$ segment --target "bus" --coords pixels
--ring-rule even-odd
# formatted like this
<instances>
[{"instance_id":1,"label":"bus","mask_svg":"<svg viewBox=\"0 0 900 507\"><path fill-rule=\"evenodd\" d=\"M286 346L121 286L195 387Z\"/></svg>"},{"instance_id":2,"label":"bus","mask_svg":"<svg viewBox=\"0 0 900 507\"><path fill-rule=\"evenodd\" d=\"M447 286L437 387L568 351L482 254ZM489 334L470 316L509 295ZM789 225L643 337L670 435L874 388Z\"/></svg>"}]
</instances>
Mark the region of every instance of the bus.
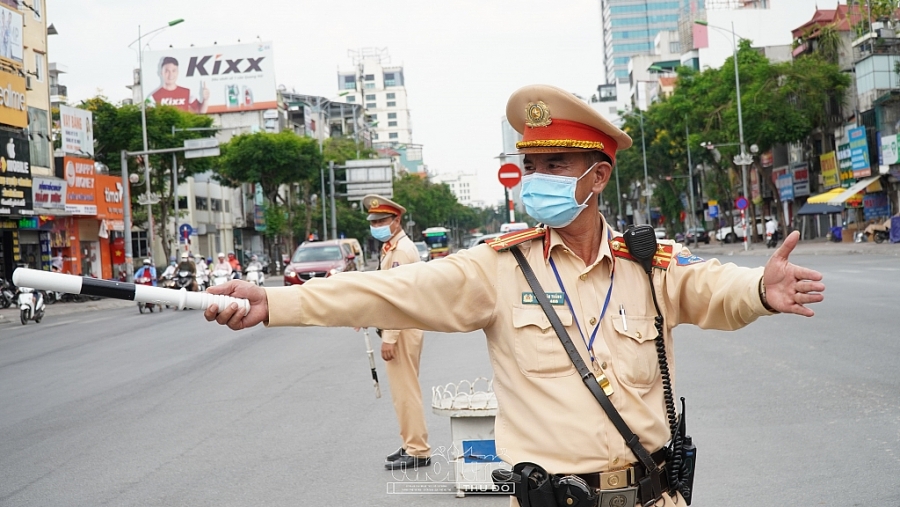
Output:
<instances>
[{"instance_id":1,"label":"bus","mask_svg":"<svg viewBox=\"0 0 900 507\"><path fill-rule=\"evenodd\" d=\"M422 232L424 239L430 251L432 259L447 256L450 252L449 243L450 239L449 234L449 230L443 227L429 227Z\"/></svg>"}]
</instances>

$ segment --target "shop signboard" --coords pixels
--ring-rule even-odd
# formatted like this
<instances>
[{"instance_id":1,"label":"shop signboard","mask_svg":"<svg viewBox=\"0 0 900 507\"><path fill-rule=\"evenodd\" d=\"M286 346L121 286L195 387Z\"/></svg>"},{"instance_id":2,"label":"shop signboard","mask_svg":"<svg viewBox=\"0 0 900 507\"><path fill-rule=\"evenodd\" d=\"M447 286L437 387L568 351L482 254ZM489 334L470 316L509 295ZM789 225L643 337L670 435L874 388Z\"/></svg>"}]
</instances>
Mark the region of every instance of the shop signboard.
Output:
<instances>
[{"instance_id":1,"label":"shop signboard","mask_svg":"<svg viewBox=\"0 0 900 507\"><path fill-rule=\"evenodd\" d=\"M779 191L779 197L781 201L789 201L794 199L794 188L792 174L788 166L773 169L773 177L775 180L776 187Z\"/></svg>"},{"instance_id":2,"label":"shop signboard","mask_svg":"<svg viewBox=\"0 0 900 507\"><path fill-rule=\"evenodd\" d=\"M26 103L26 82L25 77L8 72L0 71L0 124L6 125L18 128L26 128L28 125L28 117Z\"/></svg>"},{"instance_id":3,"label":"shop signboard","mask_svg":"<svg viewBox=\"0 0 900 507\"><path fill-rule=\"evenodd\" d=\"M802 162L793 165L792 170L793 189L794 197L810 196L810 188L808 163Z\"/></svg>"},{"instance_id":4,"label":"shop signboard","mask_svg":"<svg viewBox=\"0 0 900 507\"><path fill-rule=\"evenodd\" d=\"M864 215L865 220L881 218L890 216L890 209L888 197L884 192L876 192L874 193L866 194L863 199Z\"/></svg>"},{"instance_id":5,"label":"shop signboard","mask_svg":"<svg viewBox=\"0 0 900 507\"><path fill-rule=\"evenodd\" d=\"M278 107L275 77L273 47L271 42L256 42L249 44L182 48L143 52L144 81L146 85L147 100L159 105L169 105L183 110L201 114L274 109Z\"/></svg>"},{"instance_id":6,"label":"shop signboard","mask_svg":"<svg viewBox=\"0 0 900 507\"><path fill-rule=\"evenodd\" d=\"M853 174L853 178L863 178L871 175L871 169L866 132L864 127L856 127L848 131L848 135L850 142L850 152Z\"/></svg>"},{"instance_id":7,"label":"shop signboard","mask_svg":"<svg viewBox=\"0 0 900 507\"><path fill-rule=\"evenodd\" d=\"M124 231L124 190L121 177L106 175L95 175L96 201L97 210L96 214L97 218L106 221L108 230Z\"/></svg>"},{"instance_id":8,"label":"shop signboard","mask_svg":"<svg viewBox=\"0 0 900 507\"><path fill-rule=\"evenodd\" d=\"M62 179L42 177L34 177L32 190L34 207L39 209L48 210L64 211L66 202L65 198L66 192L66 182Z\"/></svg>"},{"instance_id":9,"label":"shop signboard","mask_svg":"<svg viewBox=\"0 0 900 507\"><path fill-rule=\"evenodd\" d=\"M839 146L836 154L838 162L839 179L843 182L854 180L852 166L851 152L849 144L843 144Z\"/></svg>"},{"instance_id":10,"label":"shop signboard","mask_svg":"<svg viewBox=\"0 0 900 507\"><path fill-rule=\"evenodd\" d=\"M24 58L23 35L23 16L17 9L20 7L16 6L11 9L0 7L0 40L2 40L2 44L0 44L0 59L9 63L18 68L22 67Z\"/></svg>"},{"instance_id":11,"label":"shop signboard","mask_svg":"<svg viewBox=\"0 0 900 507\"><path fill-rule=\"evenodd\" d=\"M97 212L97 202L95 186L95 169L93 160L67 156L56 159L56 176L65 179L67 185L65 211L76 215L95 216Z\"/></svg>"},{"instance_id":12,"label":"shop signboard","mask_svg":"<svg viewBox=\"0 0 900 507\"><path fill-rule=\"evenodd\" d=\"M0 134L0 216L17 215L33 216L33 183L31 173L29 144L27 138L21 134L2 130Z\"/></svg>"},{"instance_id":13,"label":"shop signboard","mask_svg":"<svg viewBox=\"0 0 900 507\"><path fill-rule=\"evenodd\" d=\"M829 189L834 188L840 185L840 181L837 164L836 153L833 151L820 155L820 166L823 179L824 189Z\"/></svg>"}]
</instances>

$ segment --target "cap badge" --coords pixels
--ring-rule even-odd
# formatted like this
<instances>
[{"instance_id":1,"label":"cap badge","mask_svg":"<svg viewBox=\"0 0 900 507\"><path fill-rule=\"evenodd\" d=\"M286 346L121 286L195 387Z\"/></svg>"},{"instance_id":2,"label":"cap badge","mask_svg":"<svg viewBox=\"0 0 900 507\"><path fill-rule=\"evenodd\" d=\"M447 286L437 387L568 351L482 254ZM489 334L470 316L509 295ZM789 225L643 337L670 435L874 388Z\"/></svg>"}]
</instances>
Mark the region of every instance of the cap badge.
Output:
<instances>
[{"instance_id":1,"label":"cap badge","mask_svg":"<svg viewBox=\"0 0 900 507\"><path fill-rule=\"evenodd\" d=\"M552 122L549 109L543 101L539 101L536 103L529 103L526 107L526 120L525 122L528 127L545 127L551 124Z\"/></svg>"},{"instance_id":2,"label":"cap badge","mask_svg":"<svg viewBox=\"0 0 900 507\"><path fill-rule=\"evenodd\" d=\"M380 202L379 203L378 199L372 199L369 204L370 208L379 206Z\"/></svg>"}]
</instances>

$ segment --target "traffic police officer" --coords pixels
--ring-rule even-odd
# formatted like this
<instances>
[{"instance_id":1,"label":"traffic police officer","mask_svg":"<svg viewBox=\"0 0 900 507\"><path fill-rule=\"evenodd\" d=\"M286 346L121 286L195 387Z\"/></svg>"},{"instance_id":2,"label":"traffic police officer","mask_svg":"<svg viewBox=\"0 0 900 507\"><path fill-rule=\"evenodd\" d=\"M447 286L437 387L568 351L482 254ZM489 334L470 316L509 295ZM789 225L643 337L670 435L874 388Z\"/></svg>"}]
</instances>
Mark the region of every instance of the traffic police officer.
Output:
<instances>
[{"instance_id":1,"label":"traffic police officer","mask_svg":"<svg viewBox=\"0 0 900 507\"><path fill-rule=\"evenodd\" d=\"M656 346L655 309L644 268L631 259L620 234L614 233L599 212L597 198L610 179L617 150L631 147L631 138L566 90L535 84L514 92L507 105L507 118L524 139L516 145L525 156L522 198L529 214L543 224L537 228L508 234L492 242L436 261L389 271L334 276L327 280L314 280L301 286L262 289L234 282L210 290L249 299L252 307L245 317L232 304L219 314L214 306L205 312L206 318L239 330L264 322L269 326L375 326L385 328L413 328L443 332L485 331L494 374L494 387L500 408L495 425L496 444L506 463L533 462L554 474L595 474L634 467L637 459L582 381L508 249L516 245L531 266L584 362L608 379L612 404L650 453L663 448L670 436ZM681 245L663 241L652 262L652 276L663 322L663 338L669 365L673 365L671 328L686 322L707 329L734 330L775 312L813 316L806 304L823 301L822 274L790 263L788 257L800 237L793 232L762 268L751 269L698 258ZM679 503L665 492L657 505Z\"/></svg>"},{"instance_id":2,"label":"traffic police officer","mask_svg":"<svg viewBox=\"0 0 900 507\"><path fill-rule=\"evenodd\" d=\"M385 466L389 469L401 469L409 467L426 466L430 465L430 450L422 400L422 394L418 378L423 339L423 331L416 329L380 330L382 342L381 354L386 363L387 374L390 382L391 395L400 429L402 445L397 451L387 456ZM364 197L362 203L367 211L372 236L382 243L379 270L387 270L403 265L420 262L418 250L402 228L401 217L407 211L404 207L382 196L370 194Z\"/></svg>"}]
</instances>

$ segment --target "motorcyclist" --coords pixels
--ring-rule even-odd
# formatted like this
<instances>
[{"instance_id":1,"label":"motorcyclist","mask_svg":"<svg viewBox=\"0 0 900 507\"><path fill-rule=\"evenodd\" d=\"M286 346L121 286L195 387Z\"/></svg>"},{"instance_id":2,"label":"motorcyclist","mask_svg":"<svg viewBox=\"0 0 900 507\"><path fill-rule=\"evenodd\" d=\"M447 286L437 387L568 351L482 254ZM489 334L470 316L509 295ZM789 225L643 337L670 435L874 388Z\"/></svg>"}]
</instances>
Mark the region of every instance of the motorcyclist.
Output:
<instances>
[{"instance_id":1,"label":"motorcyclist","mask_svg":"<svg viewBox=\"0 0 900 507\"><path fill-rule=\"evenodd\" d=\"M190 254L187 252L182 252L181 256L181 260L177 267L178 272L184 271L188 271L193 278L192 282L188 290L197 291L197 280L196 282L197 271L196 266L192 260Z\"/></svg>"},{"instance_id":2,"label":"motorcyclist","mask_svg":"<svg viewBox=\"0 0 900 507\"><path fill-rule=\"evenodd\" d=\"M157 286L157 275L156 270L149 258L145 258L143 261L143 264L134 275L135 279L146 277L150 278L153 286Z\"/></svg>"},{"instance_id":3,"label":"motorcyclist","mask_svg":"<svg viewBox=\"0 0 900 507\"><path fill-rule=\"evenodd\" d=\"M770 218L765 225L765 229L767 240L767 247L772 247L776 246L778 240L777 233L777 223L774 218Z\"/></svg>"},{"instance_id":4,"label":"motorcyclist","mask_svg":"<svg viewBox=\"0 0 900 507\"><path fill-rule=\"evenodd\" d=\"M160 277L160 279L173 278L176 273L176 265L177 267L176 261L174 257L170 257L170 261L169 264Z\"/></svg>"},{"instance_id":5,"label":"motorcyclist","mask_svg":"<svg viewBox=\"0 0 900 507\"><path fill-rule=\"evenodd\" d=\"M226 272L229 279L232 275L233 269L231 263L226 260L225 254L220 252L217 257L218 261L214 267L213 272L218 271L222 271Z\"/></svg>"},{"instance_id":6,"label":"motorcyclist","mask_svg":"<svg viewBox=\"0 0 900 507\"><path fill-rule=\"evenodd\" d=\"M196 266L197 280L207 286L209 285L209 269L206 260L200 254L196 254L194 258L195 264Z\"/></svg>"},{"instance_id":7,"label":"motorcyclist","mask_svg":"<svg viewBox=\"0 0 900 507\"><path fill-rule=\"evenodd\" d=\"M255 269L258 273L258 277L262 277L263 273L263 267L262 263L258 261L258 256L254 254L251 257L251 262L247 266L247 270L248 272Z\"/></svg>"},{"instance_id":8,"label":"motorcyclist","mask_svg":"<svg viewBox=\"0 0 900 507\"><path fill-rule=\"evenodd\" d=\"M242 272L241 266L238 260L233 252L228 252L228 262L232 265L233 277L235 279L241 279L241 270Z\"/></svg>"}]
</instances>

